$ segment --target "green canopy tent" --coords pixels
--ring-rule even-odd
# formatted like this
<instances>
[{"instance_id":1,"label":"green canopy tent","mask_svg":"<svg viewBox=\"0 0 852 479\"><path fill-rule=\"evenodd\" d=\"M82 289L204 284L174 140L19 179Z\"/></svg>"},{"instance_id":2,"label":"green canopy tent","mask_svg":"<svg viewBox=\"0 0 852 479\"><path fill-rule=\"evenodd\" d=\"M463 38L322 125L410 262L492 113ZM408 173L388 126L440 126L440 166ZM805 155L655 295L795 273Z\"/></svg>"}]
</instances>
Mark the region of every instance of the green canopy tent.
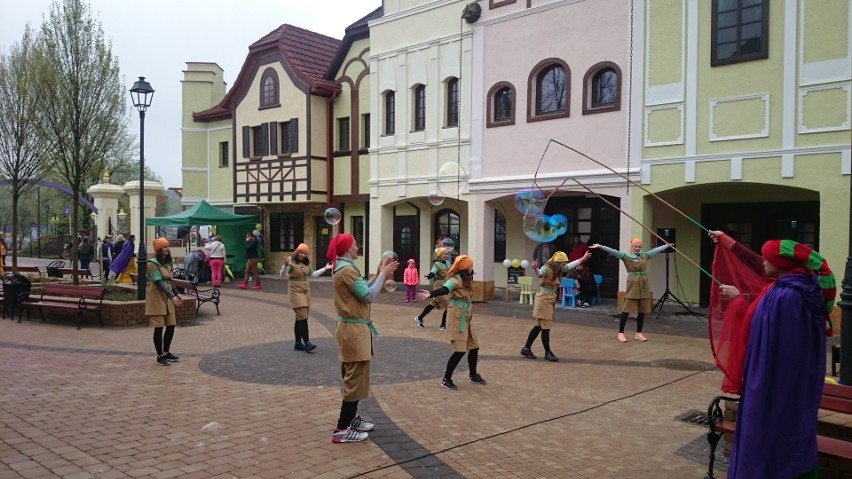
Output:
<instances>
[{"instance_id":1,"label":"green canopy tent","mask_svg":"<svg viewBox=\"0 0 852 479\"><path fill-rule=\"evenodd\" d=\"M227 257L226 261L235 273L241 271L245 268L245 239L246 233L255 229L255 225L259 223L260 219L258 215L240 215L226 212L218 209L203 200L191 208L170 216L146 218L146 225L153 226L175 226L186 225L190 226L215 225L217 229L217 234L221 236L226 249Z\"/></svg>"}]
</instances>

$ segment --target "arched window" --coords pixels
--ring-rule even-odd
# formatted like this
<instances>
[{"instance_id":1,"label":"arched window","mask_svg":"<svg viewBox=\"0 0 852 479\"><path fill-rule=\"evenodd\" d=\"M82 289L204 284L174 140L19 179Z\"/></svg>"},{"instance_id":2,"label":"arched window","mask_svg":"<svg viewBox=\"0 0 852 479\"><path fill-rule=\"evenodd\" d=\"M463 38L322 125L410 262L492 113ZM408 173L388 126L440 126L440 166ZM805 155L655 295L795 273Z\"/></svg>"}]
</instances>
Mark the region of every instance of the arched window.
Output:
<instances>
[{"instance_id":1,"label":"arched window","mask_svg":"<svg viewBox=\"0 0 852 479\"><path fill-rule=\"evenodd\" d=\"M603 112L620 110L620 87L621 75L619 67L614 62L601 62L589 69L584 78L584 96L583 115Z\"/></svg>"},{"instance_id":2,"label":"arched window","mask_svg":"<svg viewBox=\"0 0 852 479\"><path fill-rule=\"evenodd\" d=\"M387 91L385 94L384 103L384 135L393 135L395 132L395 92L391 91Z\"/></svg>"},{"instance_id":3,"label":"arched window","mask_svg":"<svg viewBox=\"0 0 852 479\"><path fill-rule=\"evenodd\" d=\"M260 102L260 108L267 108L279 106L279 85L277 73L273 68L267 68L263 73L261 79Z\"/></svg>"},{"instance_id":4,"label":"arched window","mask_svg":"<svg viewBox=\"0 0 852 479\"><path fill-rule=\"evenodd\" d=\"M446 127L458 127L459 123L459 83L458 78L452 77L446 82Z\"/></svg>"},{"instance_id":5,"label":"arched window","mask_svg":"<svg viewBox=\"0 0 852 479\"><path fill-rule=\"evenodd\" d=\"M426 113L426 97L425 86L421 84L414 87L414 123L413 121L414 131L422 131L425 129Z\"/></svg>"},{"instance_id":6,"label":"arched window","mask_svg":"<svg viewBox=\"0 0 852 479\"><path fill-rule=\"evenodd\" d=\"M435 236L441 236L453 238L457 251L461 243L460 230L460 219L459 215L456 211L449 209L445 209L438 212L435 217Z\"/></svg>"},{"instance_id":7,"label":"arched window","mask_svg":"<svg viewBox=\"0 0 852 479\"><path fill-rule=\"evenodd\" d=\"M515 124L515 90L513 84L506 82L499 82L492 87L488 92L487 111L488 116L486 126L491 127L510 125Z\"/></svg>"},{"instance_id":8,"label":"arched window","mask_svg":"<svg viewBox=\"0 0 852 479\"><path fill-rule=\"evenodd\" d=\"M535 121L569 116L570 71L566 63L558 59L548 59L539 63L532 71L529 82L528 115L528 121Z\"/></svg>"}]
</instances>

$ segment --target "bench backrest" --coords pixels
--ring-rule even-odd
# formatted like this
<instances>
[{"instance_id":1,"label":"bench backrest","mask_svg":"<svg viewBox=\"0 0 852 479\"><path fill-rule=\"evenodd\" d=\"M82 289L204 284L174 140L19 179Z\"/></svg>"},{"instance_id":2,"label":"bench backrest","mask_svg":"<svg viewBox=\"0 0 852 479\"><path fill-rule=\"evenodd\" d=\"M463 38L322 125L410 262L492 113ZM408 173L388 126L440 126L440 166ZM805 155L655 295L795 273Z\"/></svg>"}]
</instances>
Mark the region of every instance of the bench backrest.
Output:
<instances>
[{"instance_id":1,"label":"bench backrest","mask_svg":"<svg viewBox=\"0 0 852 479\"><path fill-rule=\"evenodd\" d=\"M91 271L87 269L85 270L77 268L78 276L88 277L92 277ZM73 275L73 268L58 268L58 272L62 275Z\"/></svg>"},{"instance_id":2,"label":"bench backrest","mask_svg":"<svg viewBox=\"0 0 852 479\"><path fill-rule=\"evenodd\" d=\"M94 298L99 298L103 295L105 290L102 288L96 288L83 286L69 285L65 285L48 283L44 285L42 294L52 296L68 296Z\"/></svg>"},{"instance_id":3,"label":"bench backrest","mask_svg":"<svg viewBox=\"0 0 852 479\"><path fill-rule=\"evenodd\" d=\"M820 407L822 409L849 414L852 414L852 387L848 386L838 385L826 383L824 386L823 395L821 400Z\"/></svg>"},{"instance_id":4,"label":"bench backrest","mask_svg":"<svg viewBox=\"0 0 852 479\"><path fill-rule=\"evenodd\" d=\"M17 269L19 273L32 272L41 274L41 272L38 266L18 266Z\"/></svg>"},{"instance_id":5,"label":"bench backrest","mask_svg":"<svg viewBox=\"0 0 852 479\"><path fill-rule=\"evenodd\" d=\"M174 286L178 288L185 289L183 290L187 292L195 290L195 285L191 281L178 279L172 279L171 281Z\"/></svg>"}]
</instances>

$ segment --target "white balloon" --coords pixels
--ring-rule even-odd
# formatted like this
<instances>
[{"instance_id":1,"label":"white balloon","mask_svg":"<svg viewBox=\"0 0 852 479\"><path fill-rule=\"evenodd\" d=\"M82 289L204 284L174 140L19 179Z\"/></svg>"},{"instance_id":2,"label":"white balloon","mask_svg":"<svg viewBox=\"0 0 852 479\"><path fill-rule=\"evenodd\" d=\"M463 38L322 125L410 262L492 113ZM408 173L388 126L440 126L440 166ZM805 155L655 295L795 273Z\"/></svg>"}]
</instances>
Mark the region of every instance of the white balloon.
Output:
<instances>
[{"instance_id":1,"label":"white balloon","mask_svg":"<svg viewBox=\"0 0 852 479\"><path fill-rule=\"evenodd\" d=\"M504 259L503 263L502 263L504 267L509 268L511 265L511 260L509 259Z\"/></svg>"},{"instance_id":2,"label":"white balloon","mask_svg":"<svg viewBox=\"0 0 852 479\"><path fill-rule=\"evenodd\" d=\"M521 263L521 267L525 269L529 267L529 262L526 260L522 260Z\"/></svg>"}]
</instances>

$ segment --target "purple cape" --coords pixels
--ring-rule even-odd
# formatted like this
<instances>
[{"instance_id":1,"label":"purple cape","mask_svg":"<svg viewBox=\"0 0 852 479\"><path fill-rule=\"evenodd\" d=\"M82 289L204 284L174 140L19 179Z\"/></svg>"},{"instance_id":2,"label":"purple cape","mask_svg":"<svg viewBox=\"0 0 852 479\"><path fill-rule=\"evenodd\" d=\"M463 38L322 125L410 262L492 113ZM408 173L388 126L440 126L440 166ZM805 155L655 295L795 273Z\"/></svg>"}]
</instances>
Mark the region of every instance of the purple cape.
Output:
<instances>
[{"instance_id":1,"label":"purple cape","mask_svg":"<svg viewBox=\"0 0 852 479\"><path fill-rule=\"evenodd\" d=\"M824 383L826 362L825 321L822 311L823 299L815 275L788 274L779 278L761 299L752 319L744 368L742 396L737 415L737 423L728 472L728 479L790 478L811 470L818 465L816 435L818 411Z\"/></svg>"},{"instance_id":2,"label":"purple cape","mask_svg":"<svg viewBox=\"0 0 852 479\"><path fill-rule=\"evenodd\" d=\"M133 243L129 241L125 241L122 250L116 258L110 263L109 270L117 274L122 273L132 259L134 252L134 247Z\"/></svg>"}]
</instances>

